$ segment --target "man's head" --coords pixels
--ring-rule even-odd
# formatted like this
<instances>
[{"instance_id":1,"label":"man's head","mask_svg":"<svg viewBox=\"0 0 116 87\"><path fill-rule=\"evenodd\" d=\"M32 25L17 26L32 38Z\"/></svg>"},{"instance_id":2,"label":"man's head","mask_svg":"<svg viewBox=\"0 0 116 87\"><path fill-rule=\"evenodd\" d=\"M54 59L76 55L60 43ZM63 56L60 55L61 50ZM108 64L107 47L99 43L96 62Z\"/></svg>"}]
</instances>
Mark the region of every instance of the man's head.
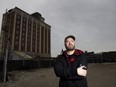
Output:
<instances>
[{"instance_id":1,"label":"man's head","mask_svg":"<svg viewBox=\"0 0 116 87\"><path fill-rule=\"evenodd\" d=\"M70 35L66 37L64 41L65 47L67 51L73 51L75 48L75 37L72 35Z\"/></svg>"}]
</instances>

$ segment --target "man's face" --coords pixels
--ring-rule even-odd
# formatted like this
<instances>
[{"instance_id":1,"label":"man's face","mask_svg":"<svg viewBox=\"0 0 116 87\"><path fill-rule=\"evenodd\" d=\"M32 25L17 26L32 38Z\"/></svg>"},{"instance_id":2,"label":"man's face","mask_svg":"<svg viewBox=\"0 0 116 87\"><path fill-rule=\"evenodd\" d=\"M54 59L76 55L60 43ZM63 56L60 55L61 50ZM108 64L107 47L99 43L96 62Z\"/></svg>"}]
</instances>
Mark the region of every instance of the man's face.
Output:
<instances>
[{"instance_id":1,"label":"man's face","mask_svg":"<svg viewBox=\"0 0 116 87\"><path fill-rule=\"evenodd\" d=\"M75 41L71 38L67 38L65 42L65 44L66 50L71 51L75 49Z\"/></svg>"}]
</instances>

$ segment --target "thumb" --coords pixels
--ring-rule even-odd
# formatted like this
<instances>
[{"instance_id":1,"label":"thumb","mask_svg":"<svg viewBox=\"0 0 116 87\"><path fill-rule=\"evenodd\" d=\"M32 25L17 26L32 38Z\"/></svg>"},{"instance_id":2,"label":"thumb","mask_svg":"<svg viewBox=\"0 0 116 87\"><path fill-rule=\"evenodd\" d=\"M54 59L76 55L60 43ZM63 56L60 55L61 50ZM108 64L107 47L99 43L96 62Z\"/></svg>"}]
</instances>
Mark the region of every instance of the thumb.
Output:
<instances>
[{"instance_id":1,"label":"thumb","mask_svg":"<svg viewBox=\"0 0 116 87\"><path fill-rule=\"evenodd\" d=\"M86 66L81 66L79 67L84 68Z\"/></svg>"},{"instance_id":2,"label":"thumb","mask_svg":"<svg viewBox=\"0 0 116 87\"><path fill-rule=\"evenodd\" d=\"M87 67L83 65L84 66L81 66L82 69Z\"/></svg>"}]
</instances>

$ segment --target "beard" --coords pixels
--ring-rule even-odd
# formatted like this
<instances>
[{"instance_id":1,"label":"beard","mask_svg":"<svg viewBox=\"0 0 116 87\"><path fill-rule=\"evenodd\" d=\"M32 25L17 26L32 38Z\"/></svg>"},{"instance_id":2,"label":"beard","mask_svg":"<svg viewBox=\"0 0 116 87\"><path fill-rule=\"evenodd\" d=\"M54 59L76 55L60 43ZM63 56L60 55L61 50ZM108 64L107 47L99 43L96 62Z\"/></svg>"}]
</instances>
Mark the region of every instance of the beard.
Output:
<instances>
[{"instance_id":1,"label":"beard","mask_svg":"<svg viewBox=\"0 0 116 87\"><path fill-rule=\"evenodd\" d=\"M73 51L75 48L75 46L67 46L65 45L67 51Z\"/></svg>"}]
</instances>

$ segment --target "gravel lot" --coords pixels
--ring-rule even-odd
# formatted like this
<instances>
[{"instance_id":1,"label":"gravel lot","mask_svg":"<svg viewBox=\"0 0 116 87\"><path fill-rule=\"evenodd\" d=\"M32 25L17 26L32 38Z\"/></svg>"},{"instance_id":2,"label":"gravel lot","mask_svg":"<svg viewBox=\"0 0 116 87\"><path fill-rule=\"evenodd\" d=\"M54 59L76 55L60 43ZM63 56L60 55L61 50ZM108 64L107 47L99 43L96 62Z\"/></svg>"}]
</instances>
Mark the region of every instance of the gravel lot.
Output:
<instances>
[{"instance_id":1,"label":"gravel lot","mask_svg":"<svg viewBox=\"0 0 116 87\"><path fill-rule=\"evenodd\" d=\"M32 70L24 71L18 71L10 72L9 75L9 81L6 83L0 83L0 87L58 87L58 84L59 78L56 77L54 73L53 68L49 68L45 69ZM88 72L87 76L88 82L88 87L116 87L116 63L105 63L103 64L89 64L88 67Z\"/></svg>"}]
</instances>

